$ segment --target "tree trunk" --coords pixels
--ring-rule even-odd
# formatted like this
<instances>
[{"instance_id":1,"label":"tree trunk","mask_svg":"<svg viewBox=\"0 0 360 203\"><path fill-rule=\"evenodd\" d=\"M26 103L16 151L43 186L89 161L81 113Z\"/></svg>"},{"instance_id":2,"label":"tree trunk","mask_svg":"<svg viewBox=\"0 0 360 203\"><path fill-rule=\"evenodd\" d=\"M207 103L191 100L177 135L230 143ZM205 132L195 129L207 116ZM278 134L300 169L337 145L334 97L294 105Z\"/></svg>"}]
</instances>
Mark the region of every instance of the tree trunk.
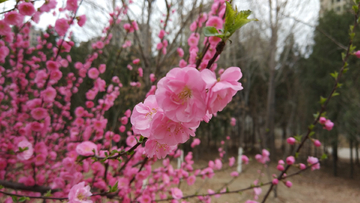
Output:
<instances>
[{"instance_id":1,"label":"tree trunk","mask_svg":"<svg viewBox=\"0 0 360 203\"><path fill-rule=\"evenodd\" d=\"M333 175L336 176L337 176L337 169L338 153L338 145L337 141L334 141L332 144L332 149L333 165Z\"/></svg>"},{"instance_id":2,"label":"tree trunk","mask_svg":"<svg viewBox=\"0 0 360 203\"><path fill-rule=\"evenodd\" d=\"M350 142L350 178L353 178L354 173L354 169L353 156L353 140L351 137Z\"/></svg>"}]
</instances>

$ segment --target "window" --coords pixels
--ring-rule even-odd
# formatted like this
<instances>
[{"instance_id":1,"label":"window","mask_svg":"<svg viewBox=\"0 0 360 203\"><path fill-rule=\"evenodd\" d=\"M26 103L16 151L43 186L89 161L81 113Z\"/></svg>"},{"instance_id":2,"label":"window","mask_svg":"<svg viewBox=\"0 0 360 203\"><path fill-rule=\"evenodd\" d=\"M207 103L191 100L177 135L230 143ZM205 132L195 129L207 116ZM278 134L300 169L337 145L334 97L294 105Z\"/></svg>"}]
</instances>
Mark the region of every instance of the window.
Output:
<instances>
[{"instance_id":1,"label":"window","mask_svg":"<svg viewBox=\"0 0 360 203\"><path fill-rule=\"evenodd\" d=\"M341 11L341 7L339 5L336 9L336 11L340 12Z\"/></svg>"}]
</instances>

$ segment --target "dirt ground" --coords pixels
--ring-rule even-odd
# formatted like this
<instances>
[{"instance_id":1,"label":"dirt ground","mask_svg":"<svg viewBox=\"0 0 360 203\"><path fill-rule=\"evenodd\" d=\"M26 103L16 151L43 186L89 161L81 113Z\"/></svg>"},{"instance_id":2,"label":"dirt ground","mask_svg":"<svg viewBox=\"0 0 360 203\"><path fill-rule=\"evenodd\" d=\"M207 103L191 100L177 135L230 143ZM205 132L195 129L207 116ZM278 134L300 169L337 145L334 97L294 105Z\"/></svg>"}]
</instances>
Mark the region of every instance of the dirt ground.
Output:
<instances>
[{"instance_id":1,"label":"dirt ground","mask_svg":"<svg viewBox=\"0 0 360 203\"><path fill-rule=\"evenodd\" d=\"M291 188L287 188L284 184L279 183L277 190L277 198L274 197L274 193L271 193L270 196L266 202L273 203L360 203L360 167L355 167L355 174L353 179L349 178L348 168L343 163L339 169L339 177L333 177L331 168L323 166L320 170L314 171L307 171L300 175L289 178L293 185ZM231 179L230 172L236 170L236 168L232 168L218 173L212 179L204 180L197 178L195 184L190 188L186 183L182 184L181 188L184 192L184 196L187 195L194 194L196 190L200 194L207 193L207 189L218 190ZM256 168L260 169L261 165L253 162L249 165L245 165L243 168L244 170L238 178L228 186L229 190L236 190L250 186L254 181L260 177L259 172L253 169ZM213 197L211 203L222 203L226 202L231 203L244 202L249 199L253 199L253 190L249 190L241 193L223 195L219 198ZM278 174L275 163L269 167L269 171L265 170L260 182L264 183L269 181L268 174ZM258 200L260 203L269 186L264 186ZM196 198L187 200L191 202L198 202ZM291 170L289 174L292 172L296 172L298 170Z\"/></svg>"}]
</instances>

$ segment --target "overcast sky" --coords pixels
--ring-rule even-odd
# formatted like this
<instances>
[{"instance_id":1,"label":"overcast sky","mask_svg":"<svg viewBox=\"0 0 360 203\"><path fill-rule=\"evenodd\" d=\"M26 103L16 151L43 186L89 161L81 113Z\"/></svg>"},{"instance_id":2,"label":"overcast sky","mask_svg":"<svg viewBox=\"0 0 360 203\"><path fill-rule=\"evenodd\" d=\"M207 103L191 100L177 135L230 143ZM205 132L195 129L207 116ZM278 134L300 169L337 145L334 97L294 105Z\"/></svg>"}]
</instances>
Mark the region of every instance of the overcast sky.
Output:
<instances>
[{"instance_id":1,"label":"overcast sky","mask_svg":"<svg viewBox=\"0 0 360 203\"><path fill-rule=\"evenodd\" d=\"M94 37L101 35L101 30L107 23L109 18L108 14L112 9L112 0L104 0L100 1L96 0L84 0L78 12L79 15L86 14L88 20L85 26L81 28L78 26L73 26L72 30L77 41L86 41ZM319 11L319 0L288 0L286 15L296 18L312 25L316 25ZM254 16L264 23L269 21L269 14L268 0L233 0L233 4L237 5L239 10L253 10ZM284 20L281 32L283 32L285 36L289 32L294 32L295 36L296 42L304 47L312 43L313 32L314 28L298 23L294 30L289 30L294 22L290 17ZM39 24L35 25L38 29L45 29L49 25L54 25L56 19L62 17L57 11L53 13L46 13L41 16ZM152 22L156 25L165 12L165 5L163 0L155 0L155 6L154 13ZM141 20L141 7L143 0L134 0L134 4L130 8L131 10L130 15L137 16L136 19ZM3 10L11 9L15 4L15 0L10 0L1 4ZM58 0L57 9L65 6L67 0ZM44 2L44 0L35 1L35 7L41 6ZM185 0L186 4L190 5L193 2L190 0ZM267 30L264 30L264 35L269 34ZM157 34L158 30L153 30L153 34ZM278 43L281 43L281 35ZM176 19L176 14L172 17ZM174 30L177 25L173 25ZM277 0L281 2L285 0Z\"/></svg>"}]
</instances>

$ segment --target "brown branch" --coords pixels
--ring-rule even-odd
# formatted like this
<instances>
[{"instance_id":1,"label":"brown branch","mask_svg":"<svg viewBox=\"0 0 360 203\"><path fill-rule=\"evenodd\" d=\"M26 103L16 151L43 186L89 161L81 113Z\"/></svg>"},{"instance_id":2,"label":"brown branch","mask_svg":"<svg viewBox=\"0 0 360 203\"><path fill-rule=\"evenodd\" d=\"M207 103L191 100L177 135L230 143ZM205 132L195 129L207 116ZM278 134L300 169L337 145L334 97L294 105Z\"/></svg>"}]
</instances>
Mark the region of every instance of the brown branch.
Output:
<instances>
[{"instance_id":1,"label":"brown branch","mask_svg":"<svg viewBox=\"0 0 360 203\"><path fill-rule=\"evenodd\" d=\"M26 186L20 183L11 182L4 180L0 180L0 185L4 186L6 188L17 190L19 190L35 192L45 193L51 190L52 193L59 191L61 190L59 189L51 189L50 187L38 186L37 185L33 186Z\"/></svg>"}]
</instances>

